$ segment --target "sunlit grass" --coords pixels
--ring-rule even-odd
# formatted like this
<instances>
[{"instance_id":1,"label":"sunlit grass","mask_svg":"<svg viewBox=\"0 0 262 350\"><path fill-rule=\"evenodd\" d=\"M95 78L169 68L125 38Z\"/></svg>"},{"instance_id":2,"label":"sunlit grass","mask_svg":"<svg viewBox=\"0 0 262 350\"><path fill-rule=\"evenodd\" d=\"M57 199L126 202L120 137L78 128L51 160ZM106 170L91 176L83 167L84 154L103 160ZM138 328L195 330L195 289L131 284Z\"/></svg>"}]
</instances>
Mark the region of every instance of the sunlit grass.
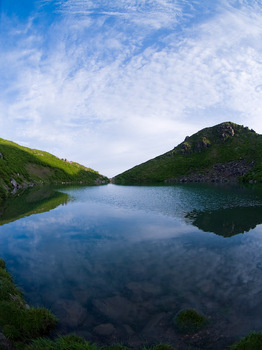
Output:
<instances>
[{"instance_id":1,"label":"sunlit grass","mask_svg":"<svg viewBox=\"0 0 262 350\"><path fill-rule=\"evenodd\" d=\"M11 179L15 180L19 184L23 186L42 183L59 183L68 182L83 183L92 185L96 184L96 180L99 179L102 181L108 182L107 178L100 175L98 172L74 162L69 162L64 159L60 159L49 153L24 147L7 140L0 139L0 198L5 197L12 188Z\"/></svg>"}]
</instances>

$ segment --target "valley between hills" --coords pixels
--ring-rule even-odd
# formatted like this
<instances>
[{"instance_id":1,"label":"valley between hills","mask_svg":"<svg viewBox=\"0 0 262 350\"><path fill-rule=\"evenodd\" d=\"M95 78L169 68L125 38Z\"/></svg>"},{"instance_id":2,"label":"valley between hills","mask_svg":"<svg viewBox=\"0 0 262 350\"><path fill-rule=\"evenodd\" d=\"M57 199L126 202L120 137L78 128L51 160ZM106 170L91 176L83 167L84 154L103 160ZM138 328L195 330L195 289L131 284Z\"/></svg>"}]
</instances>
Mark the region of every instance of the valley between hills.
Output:
<instances>
[{"instance_id":1,"label":"valley between hills","mask_svg":"<svg viewBox=\"0 0 262 350\"><path fill-rule=\"evenodd\" d=\"M247 127L230 122L225 122L215 126L203 129L191 136L186 136L183 142L166 153L156 157L115 176L111 181L116 184L125 185L148 184L169 184L195 182L221 183L242 182L254 183L262 181L262 136ZM58 158L47 152L28 148L0 138L0 197L4 198L10 194L22 189L42 184L74 184L95 185L106 184L110 182L107 177L92 169L77 163Z\"/></svg>"}]
</instances>

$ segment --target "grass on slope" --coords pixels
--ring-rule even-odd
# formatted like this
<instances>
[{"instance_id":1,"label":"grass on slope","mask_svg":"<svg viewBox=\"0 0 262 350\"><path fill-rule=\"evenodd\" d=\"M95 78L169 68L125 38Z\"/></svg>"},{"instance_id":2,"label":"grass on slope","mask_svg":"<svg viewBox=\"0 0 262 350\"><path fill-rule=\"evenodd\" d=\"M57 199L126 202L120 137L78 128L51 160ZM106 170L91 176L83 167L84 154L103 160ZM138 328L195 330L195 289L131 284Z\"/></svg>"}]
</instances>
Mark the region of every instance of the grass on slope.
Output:
<instances>
[{"instance_id":1,"label":"grass on slope","mask_svg":"<svg viewBox=\"0 0 262 350\"><path fill-rule=\"evenodd\" d=\"M41 183L66 182L79 182L81 181L87 184L94 184L97 178L107 181L107 179L94 170L85 167L79 164L62 160L46 152L27 148L6 140L0 139L0 189L0 196L12 188L11 179L14 179L18 184Z\"/></svg>"},{"instance_id":2,"label":"grass on slope","mask_svg":"<svg viewBox=\"0 0 262 350\"><path fill-rule=\"evenodd\" d=\"M196 172L203 173L217 163L225 163L238 160L245 160L247 164L254 162L255 166L250 174L246 176L246 180L253 179L253 180L262 181L262 136L257 134L253 131L236 124L228 122L229 123L223 123L214 127L204 129L188 138L174 149L164 154L135 167L119 175L114 178L115 183L123 184L128 183L153 183L162 182L168 179L176 178ZM234 129L234 136L230 135L229 131L231 127Z\"/></svg>"}]
</instances>

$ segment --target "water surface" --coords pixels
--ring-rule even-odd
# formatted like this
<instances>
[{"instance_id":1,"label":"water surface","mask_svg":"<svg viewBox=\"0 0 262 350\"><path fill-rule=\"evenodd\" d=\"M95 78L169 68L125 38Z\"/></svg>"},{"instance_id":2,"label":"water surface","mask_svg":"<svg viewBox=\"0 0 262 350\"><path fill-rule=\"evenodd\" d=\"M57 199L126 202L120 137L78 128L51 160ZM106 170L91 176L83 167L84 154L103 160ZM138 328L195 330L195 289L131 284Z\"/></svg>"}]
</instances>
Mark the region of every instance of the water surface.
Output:
<instances>
[{"instance_id":1,"label":"water surface","mask_svg":"<svg viewBox=\"0 0 262 350\"><path fill-rule=\"evenodd\" d=\"M0 254L6 261L8 269L24 292L29 303L48 307L60 318L58 333L74 332L98 343L112 343L119 342L135 347L158 342L167 342L176 345L178 349L222 349L250 331L262 329L262 191L260 187L216 186L200 185L186 185L150 187L121 186L111 185L96 187L64 188L57 190L36 189L3 204L0 217ZM179 311L186 308L193 308L207 317L209 322L207 329L193 336L186 337L178 333L174 324L174 318Z\"/></svg>"}]
</instances>

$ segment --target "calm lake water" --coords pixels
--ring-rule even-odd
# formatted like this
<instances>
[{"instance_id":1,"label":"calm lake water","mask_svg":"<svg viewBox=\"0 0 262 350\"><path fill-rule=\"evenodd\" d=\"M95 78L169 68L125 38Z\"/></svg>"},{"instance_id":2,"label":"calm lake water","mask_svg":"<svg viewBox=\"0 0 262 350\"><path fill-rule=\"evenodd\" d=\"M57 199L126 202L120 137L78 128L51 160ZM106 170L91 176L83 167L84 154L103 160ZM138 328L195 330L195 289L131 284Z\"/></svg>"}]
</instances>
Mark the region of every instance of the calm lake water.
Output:
<instances>
[{"instance_id":1,"label":"calm lake water","mask_svg":"<svg viewBox=\"0 0 262 350\"><path fill-rule=\"evenodd\" d=\"M119 342L137 348L143 345L166 342L176 345L177 349L222 349L252 330L262 330L262 187L215 186L199 185L153 186L139 187L109 185L97 187L62 188L55 190L48 188L34 189L4 203L0 211L0 254L6 261L7 267L24 293L28 302L32 305L48 307L60 320L58 333L73 332L99 344ZM208 318L208 327L195 335L183 336L176 330L174 319L178 312L187 308L193 308Z\"/></svg>"}]
</instances>

